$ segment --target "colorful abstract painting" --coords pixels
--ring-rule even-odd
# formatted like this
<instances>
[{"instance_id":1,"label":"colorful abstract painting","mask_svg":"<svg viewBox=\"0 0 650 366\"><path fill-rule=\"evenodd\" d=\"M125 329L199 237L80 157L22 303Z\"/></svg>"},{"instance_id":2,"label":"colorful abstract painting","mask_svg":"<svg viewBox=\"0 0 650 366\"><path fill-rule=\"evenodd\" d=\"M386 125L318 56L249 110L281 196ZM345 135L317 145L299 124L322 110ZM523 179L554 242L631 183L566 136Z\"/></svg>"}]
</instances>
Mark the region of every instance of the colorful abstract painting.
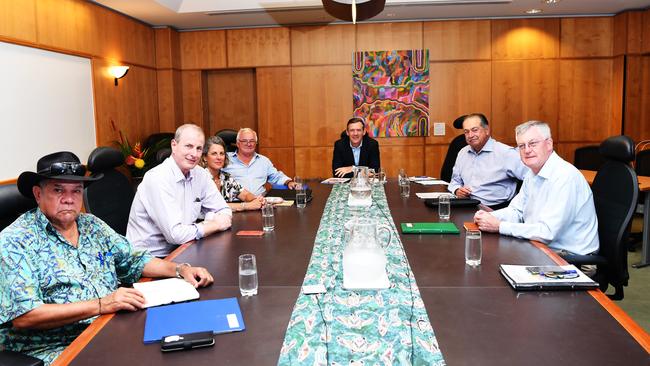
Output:
<instances>
[{"instance_id":1,"label":"colorful abstract painting","mask_svg":"<svg viewBox=\"0 0 650 366\"><path fill-rule=\"evenodd\" d=\"M377 137L406 136L426 136L428 132L429 112L429 69L428 50L399 50L397 51L377 51L355 52L353 67L353 80L354 116L363 118L367 123L368 136Z\"/></svg>"}]
</instances>

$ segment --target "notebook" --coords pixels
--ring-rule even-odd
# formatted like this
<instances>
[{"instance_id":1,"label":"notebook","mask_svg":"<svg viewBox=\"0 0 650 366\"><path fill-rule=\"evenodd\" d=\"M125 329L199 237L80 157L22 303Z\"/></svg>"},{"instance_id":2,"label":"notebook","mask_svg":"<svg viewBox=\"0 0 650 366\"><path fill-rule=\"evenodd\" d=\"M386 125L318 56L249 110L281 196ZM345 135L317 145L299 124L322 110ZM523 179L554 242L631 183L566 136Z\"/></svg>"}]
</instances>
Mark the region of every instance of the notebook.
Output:
<instances>
[{"instance_id":1,"label":"notebook","mask_svg":"<svg viewBox=\"0 0 650 366\"><path fill-rule=\"evenodd\" d=\"M144 306L146 308L177 302L181 302L198 299L200 296L197 290L189 283L183 279L175 278L170 278L159 280L146 282L134 283L133 287L143 293L146 302Z\"/></svg>"},{"instance_id":2,"label":"notebook","mask_svg":"<svg viewBox=\"0 0 650 366\"><path fill-rule=\"evenodd\" d=\"M598 283L594 281L583 273L574 265L558 266L539 266L511 265L503 264L499 266L500 272L512 287L517 290L585 290L598 288Z\"/></svg>"},{"instance_id":3,"label":"notebook","mask_svg":"<svg viewBox=\"0 0 650 366\"><path fill-rule=\"evenodd\" d=\"M402 234L458 234L459 230L454 223L448 222L423 222L419 223L401 223Z\"/></svg>"},{"instance_id":4,"label":"notebook","mask_svg":"<svg viewBox=\"0 0 650 366\"><path fill-rule=\"evenodd\" d=\"M190 302L163 306L147 309L143 342L148 343L160 342L165 336L208 331L212 331L214 334L241 331L245 328L240 308L236 298L221 299Z\"/></svg>"}]
</instances>

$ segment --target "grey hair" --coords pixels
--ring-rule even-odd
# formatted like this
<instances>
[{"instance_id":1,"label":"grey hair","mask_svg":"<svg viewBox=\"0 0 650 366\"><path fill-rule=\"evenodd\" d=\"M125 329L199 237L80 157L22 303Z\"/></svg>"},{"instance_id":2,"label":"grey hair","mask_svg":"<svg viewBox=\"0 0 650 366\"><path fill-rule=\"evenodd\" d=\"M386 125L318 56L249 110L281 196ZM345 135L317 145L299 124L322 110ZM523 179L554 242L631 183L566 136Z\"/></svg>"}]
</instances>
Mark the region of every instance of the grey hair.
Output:
<instances>
[{"instance_id":1,"label":"grey hair","mask_svg":"<svg viewBox=\"0 0 650 366\"><path fill-rule=\"evenodd\" d=\"M549 139L552 137L550 128L548 124L542 121L536 120L531 120L517 126L515 129L516 138L525 133L532 127L537 127L540 132L545 139Z\"/></svg>"},{"instance_id":2,"label":"grey hair","mask_svg":"<svg viewBox=\"0 0 650 366\"><path fill-rule=\"evenodd\" d=\"M237 141L239 141L242 133L249 132L253 134L256 142L258 141L258 137L257 134L253 129L249 128L242 128L238 131L237 136Z\"/></svg>"},{"instance_id":3,"label":"grey hair","mask_svg":"<svg viewBox=\"0 0 650 366\"><path fill-rule=\"evenodd\" d=\"M199 132L205 136L204 132L203 132L202 128L195 124L191 123L187 123L178 127L175 132L174 139L177 143L179 141L184 131L188 129L193 129Z\"/></svg>"},{"instance_id":4,"label":"grey hair","mask_svg":"<svg viewBox=\"0 0 650 366\"><path fill-rule=\"evenodd\" d=\"M224 161L223 168L227 167L229 163L229 159L225 143L220 136L210 136L206 141L203 152L203 156L205 157L208 153L212 145L219 145L223 147L225 155L225 157Z\"/></svg>"}]
</instances>

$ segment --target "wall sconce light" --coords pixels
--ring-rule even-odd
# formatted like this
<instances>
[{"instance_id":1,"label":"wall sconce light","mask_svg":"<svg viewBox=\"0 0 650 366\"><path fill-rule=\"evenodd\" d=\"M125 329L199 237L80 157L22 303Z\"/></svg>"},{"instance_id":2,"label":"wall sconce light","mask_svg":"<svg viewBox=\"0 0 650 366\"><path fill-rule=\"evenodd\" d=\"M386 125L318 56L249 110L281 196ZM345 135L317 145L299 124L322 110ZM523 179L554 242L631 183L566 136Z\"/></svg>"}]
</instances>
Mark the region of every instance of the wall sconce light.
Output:
<instances>
[{"instance_id":1,"label":"wall sconce light","mask_svg":"<svg viewBox=\"0 0 650 366\"><path fill-rule=\"evenodd\" d=\"M113 66L109 68L109 74L113 76L114 78L115 86L119 85L118 84L118 79L122 78L128 73L129 67L130 66Z\"/></svg>"}]
</instances>

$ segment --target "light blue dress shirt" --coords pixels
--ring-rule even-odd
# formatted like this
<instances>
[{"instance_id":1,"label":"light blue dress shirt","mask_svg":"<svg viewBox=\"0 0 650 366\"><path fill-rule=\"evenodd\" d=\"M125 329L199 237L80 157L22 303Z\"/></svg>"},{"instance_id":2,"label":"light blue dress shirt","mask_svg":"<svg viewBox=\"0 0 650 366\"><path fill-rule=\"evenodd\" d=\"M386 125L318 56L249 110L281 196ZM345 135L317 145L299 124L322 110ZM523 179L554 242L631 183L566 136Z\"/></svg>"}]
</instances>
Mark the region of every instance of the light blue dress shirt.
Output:
<instances>
[{"instance_id":1,"label":"light blue dress shirt","mask_svg":"<svg viewBox=\"0 0 650 366\"><path fill-rule=\"evenodd\" d=\"M581 255L590 254L599 251L598 224L591 189L582 174L571 164L565 161L553 152L537 175L530 171L525 178L521 191L506 208L491 213L501 221L499 233L539 241L546 244L553 249L562 250Z\"/></svg>"},{"instance_id":2,"label":"light blue dress shirt","mask_svg":"<svg viewBox=\"0 0 650 366\"><path fill-rule=\"evenodd\" d=\"M358 147L354 147L350 142L350 146L352 150L354 160L354 164L355 166L359 166L360 155L362 144L362 140Z\"/></svg>"},{"instance_id":3,"label":"light blue dress shirt","mask_svg":"<svg viewBox=\"0 0 650 366\"><path fill-rule=\"evenodd\" d=\"M522 180L529 170L522 162L516 148L508 146L493 139L489 138L482 150L477 153L468 145L459 151L454 167L448 190L453 193L459 188L465 186L470 187L472 191L470 197L479 200L485 205L492 206L510 200L515 195L517 179Z\"/></svg>"},{"instance_id":4,"label":"light blue dress shirt","mask_svg":"<svg viewBox=\"0 0 650 366\"><path fill-rule=\"evenodd\" d=\"M149 250L153 255L161 257L167 255L179 245L189 241L202 238L204 234L201 226L196 224L197 218L210 212L232 216L232 212L217 188L211 175L205 169L198 166L192 168L186 178L173 158L169 157L162 163L147 172L138 188L131 207L127 229L126 236L134 247Z\"/></svg>"},{"instance_id":5,"label":"light blue dress shirt","mask_svg":"<svg viewBox=\"0 0 650 366\"><path fill-rule=\"evenodd\" d=\"M228 153L229 159L229 163L227 167L222 170L228 173L248 191L255 195L259 195L265 192L264 185L267 181L272 184L284 184L291 179L281 171L277 170L269 159L263 155L255 153L249 164L243 163L238 157L236 151Z\"/></svg>"}]
</instances>

